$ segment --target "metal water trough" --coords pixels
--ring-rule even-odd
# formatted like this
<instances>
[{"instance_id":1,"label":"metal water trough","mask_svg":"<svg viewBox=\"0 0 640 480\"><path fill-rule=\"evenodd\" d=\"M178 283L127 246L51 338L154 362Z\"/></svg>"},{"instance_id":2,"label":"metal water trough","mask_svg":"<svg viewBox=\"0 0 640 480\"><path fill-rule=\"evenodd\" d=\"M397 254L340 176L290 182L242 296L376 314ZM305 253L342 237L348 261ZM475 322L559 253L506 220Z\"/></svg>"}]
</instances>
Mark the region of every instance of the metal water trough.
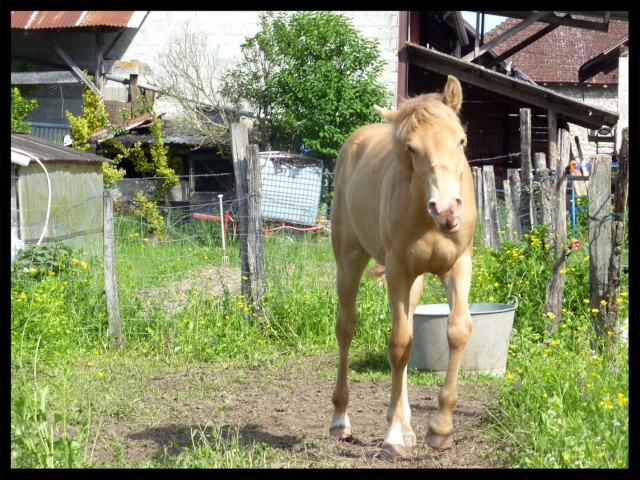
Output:
<instances>
[{"instance_id":1,"label":"metal water trough","mask_svg":"<svg viewBox=\"0 0 640 480\"><path fill-rule=\"evenodd\" d=\"M509 342L518 300L513 297L516 305L492 303L470 303L469 306L473 324L472 332L463 354L460 369L472 373L484 373L494 375L502 375L506 370ZM407 367L434 373L446 373L449 356L447 337L447 318L450 312L448 304L417 305L414 317L414 333L412 351Z\"/></svg>"}]
</instances>

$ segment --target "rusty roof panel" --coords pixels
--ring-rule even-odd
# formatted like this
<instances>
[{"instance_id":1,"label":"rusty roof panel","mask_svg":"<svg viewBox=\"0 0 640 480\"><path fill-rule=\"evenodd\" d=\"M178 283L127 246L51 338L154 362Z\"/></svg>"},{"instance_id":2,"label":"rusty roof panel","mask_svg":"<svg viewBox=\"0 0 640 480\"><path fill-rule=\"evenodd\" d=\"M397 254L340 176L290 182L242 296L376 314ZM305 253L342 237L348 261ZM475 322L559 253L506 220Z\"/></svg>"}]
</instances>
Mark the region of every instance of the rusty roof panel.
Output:
<instances>
[{"instance_id":1,"label":"rusty roof panel","mask_svg":"<svg viewBox=\"0 0 640 480\"><path fill-rule=\"evenodd\" d=\"M103 26L120 28L124 27L135 28L139 27L142 20L147 12L133 11L11 11L11 29L63 29L89 27Z\"/></svg>"}]
</instances>

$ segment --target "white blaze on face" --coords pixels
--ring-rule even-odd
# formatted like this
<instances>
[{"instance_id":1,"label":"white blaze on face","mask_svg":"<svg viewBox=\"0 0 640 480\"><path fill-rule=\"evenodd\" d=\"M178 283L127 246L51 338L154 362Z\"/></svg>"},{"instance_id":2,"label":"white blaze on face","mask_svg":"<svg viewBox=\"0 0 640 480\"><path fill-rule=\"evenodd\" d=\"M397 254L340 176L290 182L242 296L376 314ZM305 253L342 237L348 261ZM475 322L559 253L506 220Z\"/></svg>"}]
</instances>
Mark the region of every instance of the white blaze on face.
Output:
<instances>
[{"instance_id":1,"label":"white blaze on face","mask_svg":"<svg viewBox=\"0 0 640 480\"><path fill-rule=\"evenodd\" d=\"M453 171L445 165L433 166L427 190L427 207L429 213L435 221L438 227L443 231L453 233L460 230L460 217L463 211L464 206L464 202L460 194L460 184Z\"/></svg>"}]
</instances>

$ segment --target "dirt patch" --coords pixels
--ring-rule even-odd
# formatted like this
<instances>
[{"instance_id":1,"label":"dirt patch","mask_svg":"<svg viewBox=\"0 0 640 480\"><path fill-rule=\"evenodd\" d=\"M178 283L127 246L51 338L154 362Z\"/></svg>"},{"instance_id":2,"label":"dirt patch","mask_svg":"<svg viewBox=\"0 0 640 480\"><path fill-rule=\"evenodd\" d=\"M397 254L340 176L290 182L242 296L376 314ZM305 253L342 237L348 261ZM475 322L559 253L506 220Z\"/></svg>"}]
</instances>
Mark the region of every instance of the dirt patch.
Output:
<instances>
[{"instance_id":1,"label":"dirt patch","mask_svg":"<svg viewBox=\"0 0 640 480\"><path fill-rule=\"evenodd\" d=\"M191 291L195 290L195 294L216 297L222 295L226 288L233 295L238 295L240 291L240 282L241 272L239 267L225 267L213 265L192 270L188 278L170 283L165 286L140 290L137 294L142 301L141 315L146 315L153 307L157 307L158 300L169 317L173 315L188 301Z\"/></svg>"},{"instance_id":2,"label":"dirt patch","mask_svg":"<svg viewBox=\"0 0 640 480\"><path fill-rule=\"evenodd\" d=\"M243 440L263 442L274 448L287 450L289 456L321 467L362 468L501 468L492 452L500 446L486 439L486 428L480 419L489 404L495 401L495 388L487 385L460 382L457 403L454 413L454 448L445 452L436 452L426 445L424 439L429 419L437 409L437 386L409 386L409 396L412 409L412 424L418 439L418 446L405 458L393 463L379 459L378 454L386 429L385 417L389 399L390 382L376 380L350 381L350 413L354 437L352 442L340 442L330 437L328 430L332 412L331 395L333 389L336 359L331 356L315 356L288 362L284 366L250 369L240 372L221 372L210 365L198 365L171 372L158 372L141 391L140 410L121 419L103 418L93 456L94 464L110 466L118 455L131 466L144 459L162 457L175 446L191 446L191 431L221 423L238 430Z\"/></svg>"}]
</instances>

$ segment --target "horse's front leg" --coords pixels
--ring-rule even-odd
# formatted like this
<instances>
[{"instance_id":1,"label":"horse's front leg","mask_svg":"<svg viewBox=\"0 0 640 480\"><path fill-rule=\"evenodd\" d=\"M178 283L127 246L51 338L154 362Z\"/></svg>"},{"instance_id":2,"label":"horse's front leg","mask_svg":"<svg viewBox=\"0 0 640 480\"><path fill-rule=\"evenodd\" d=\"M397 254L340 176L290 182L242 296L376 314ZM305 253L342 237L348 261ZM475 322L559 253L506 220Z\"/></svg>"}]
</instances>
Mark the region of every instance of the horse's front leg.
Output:
<instances>
[{"instance_id":1,"label":"horse's front leg","mask_svg":"<svg viewBox=\"0 0 640 480\"><path fill-rule=\"evenodd\" d=\"M450 314L448 318L447 337L449 349L449 360L445 379L438 395L438 411L430 421L425 441L433 448L437 450L445 450L451 448L453 444L452 430L453 432L452 412L457 402L457 382L460 365L464 349L471 333L472 325L468 302L471 281L472 269L471 254L465 254L459 258L450 271L439 277L447 292Z\"/></svg>"},{"instance_id":2,"label":"horse's front leg","mask_svg":"<svg viewBox=\"0 0 640 480\"><path fill-rule=\"evenodd\" d=\"M410 425L411 414L408 400L407 381L407 365L411 350L413 333L412 317L422 289L422 277L416 278L408 277L403 266L387 258L385 274L388 286L392 323L388 349L388 356L391 369L391 391L390 402L387 412L388 429L383 442L381 452L381 458L392 459L406 455L406 449L415 446L416 442L414 433Z\"/></svg>"}]
</instances>

